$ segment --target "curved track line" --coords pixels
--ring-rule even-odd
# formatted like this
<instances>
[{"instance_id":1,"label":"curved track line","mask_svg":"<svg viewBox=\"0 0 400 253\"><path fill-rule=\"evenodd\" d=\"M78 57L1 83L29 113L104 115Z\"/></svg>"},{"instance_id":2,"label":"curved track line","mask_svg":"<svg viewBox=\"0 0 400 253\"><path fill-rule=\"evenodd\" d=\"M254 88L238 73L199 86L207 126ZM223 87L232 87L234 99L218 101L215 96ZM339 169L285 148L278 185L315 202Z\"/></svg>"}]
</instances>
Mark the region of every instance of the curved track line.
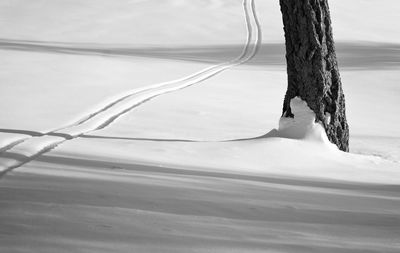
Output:
<instances>
[{"instance_id":1,"label":"curved track line","mask_svg":"<svg viewBox=\"0 0 400 253\"><path fill-rule=\"evenodd\" d=\"M135 95L161 88L172 84L176 84L190 80L206 74L211 71L215 69L223 67L227 65L231 65L245 57L249 49L253 35L252 34L252 28L247 4L248 0L243 0L242 6L245 16L244 15L246 26L246 41L244 46L240 55L232 60L208 67L204 69L185 77L166 82L155 84L145 87L138 88L131 91L127 94L103 106L99 109L85 116L79 120L73 123L44 133L38 136L47 135L81 125L96 116L106 111L112 107L130 98ZM25 141L30 139L30 137L20 139L18 142L12 142L0 148L0 154L6 151L11 149L15 146Z\"/></svg>"},{"instance_id":2,"label":"curved track line","mask_svg":"<svg viewBox=\"0 0 400 253\"><path fill-rule=\"evenodd\" d=\"M30 137L26 138L22 138L15 141L12 141L1 148L0 149L0 154L7 151L8 150L19 144L23 142L27 139L30 138Z\"/></svg>"},{"instance_id":3,"label":"curved track line","mask_svg":"<svg viewBox=\"0 0 400 253\"><path fill-rule=\"evenodd\" d=\"M223 66L232 64L239 61L246 56L247 53L250 46L251 42L253 36L251 31L252 27L250 22L250 18L247 7L247 1L249 0L244 0L242 3L245 15L246 31L247 33L245 45L240 55L232 60L208 67L204 69L185 77L166 82L164 82L136 89L135 89L128 94L123 96L112 102L104 106L100 109L86 116L74 123L51 131L52 132L60 131L66 128L73 126L79 125L89 120L100 113L110 108L116 104L131 97L140 93L148 91L169 85L187 81L205 74L215 69Z\"/></svg>"},{"instance_id":4,"label":"curved track line","mask_svg":"<svg viewBox=\"0 0 400 253\"><path fill-rule=\"evenodd\" d=\"M105 128L115 121L116 119L130 111L134 108L158 96L182 89L204 81L224 71L229 68L242 64L252 59L257 53L261 43L261 28L257 16L254 0L250 0L250 12L256 27L256 38L251 53L247 56L252 38L252 25L250 20L249 9L247 5L248 1L243 0L243 5L247 29L247 38L245 46L242 51L241 55L228 62L209 67L187 77L168 82L162 83L139 89L112 102L75 123L44 134L38 137L33 137L26 139L26 142L32 142L25 145L23 140L13 145L7 145L8 149L2 148L3 152L8 151L9 157L5 156L5 163L0 174L0 178L6 174L7 172L20 166L51 150L66 141L87 133ZM50 142L39 149L34 145L33 150L29 150L31 143L36 144L38 140L42 141L38 146ZM55 136L61 130L64 132L59 134L71 136L70 138ZM41 139L48 138L45 143ZM134 95L141 95L136 97Z\"/></svg>"}]
</instances>

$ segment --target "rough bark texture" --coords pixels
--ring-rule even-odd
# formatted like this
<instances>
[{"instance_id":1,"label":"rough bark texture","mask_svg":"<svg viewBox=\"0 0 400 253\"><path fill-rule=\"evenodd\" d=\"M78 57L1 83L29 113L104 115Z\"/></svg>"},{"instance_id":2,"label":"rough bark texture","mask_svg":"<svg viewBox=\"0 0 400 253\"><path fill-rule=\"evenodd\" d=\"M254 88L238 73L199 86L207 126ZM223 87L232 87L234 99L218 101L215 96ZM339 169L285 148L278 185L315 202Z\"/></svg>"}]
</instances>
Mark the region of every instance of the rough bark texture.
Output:
<instances>
[{"instance_id":1,"label":"rough bark texture","mask_svg":"<svg viewBox=\"0 0 400 253\"><path fill-rule=\"evenodd\" d=\"M288 80L288 86L283 105L283 117L293 117L290 106L290 100L297 96L301 97L316 114L316 121L321 122L325 128L328 137L330 141L338 146L342 151L349 151L349 131L345 113L345 101L340 78L333 39L329 9L327 0L280 0L280 3L284 26L286 45L286 53Z\"/></svg>"}]
</instances>

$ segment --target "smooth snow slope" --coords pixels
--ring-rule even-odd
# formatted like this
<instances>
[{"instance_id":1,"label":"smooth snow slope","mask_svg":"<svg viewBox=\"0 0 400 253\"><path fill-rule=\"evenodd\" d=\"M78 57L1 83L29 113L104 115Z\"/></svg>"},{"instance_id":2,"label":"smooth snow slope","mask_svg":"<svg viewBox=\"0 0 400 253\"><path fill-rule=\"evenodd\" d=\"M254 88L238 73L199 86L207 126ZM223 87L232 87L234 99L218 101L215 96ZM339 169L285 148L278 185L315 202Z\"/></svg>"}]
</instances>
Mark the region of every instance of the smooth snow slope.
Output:
<instances>
[{"instance_id":1,"label":"smooth snow slope","mask_svg":"<svg viewBox=\"0 0 400 253\"><path fill-rule=\"evenodd\" d=\"M115 161L87 155L66 157L48 153L29 165L2 179L0 186L1 205L0 250L4 252L164 252L283 252L303 253L340 252L346 253L360 252L399 252L399 194L397 186L374 185L353 182L348 183L308 179L256 176L206 171L202 168L193 170L150 166L143 166L119 159Z\"/></svg>"},{"instance_id":2,"label":"smooth snow slope","mask_svg":"<svg viewBox=\"0 0 400 253\"><path fill-rule=\"evenodd\" d=\"M91 132L103 129L109 126L120 117L146 102L158 96L182 89L204 81L228 69L246 62L252 59L256 54L261 43L261 30L255 9L254 0L243 0L243 9L247 31L247 38L242 52L238 57L226 62L206 68L198 72L188 76L168 82L161 83L138 89L129 92L107 103L90 113L82 119L76 122L45 133L35 133L30 137L11 142L0 148L4 155L0 162L0 175L2 176L9 171L22 165L49 151L68 140L72 139Z\"/></svg>"},{"instance_id":3,"label":"smooth snow slope","mask_svg":"<svg viewBox=\"0 0 400 253\"><path fill-rule=\"evenodd\" d=\"M240 0L193 0L189 2L180 0L147 1L137 0L122 0L115 3L103 0L75 0L71 1L59 0L48 1L44 0L33 1L25 0L0 2L0 28L3 38L22 40L30 40L68 42L76 42L139 45L210 45L236 44L242 42L242 34L236 31L242 27ZM399 27L395 25L397 23L400 7L397 0L354 0L350 2L346 0L336 0L330 2L336 40L367 41L374 41L400 43ZM262 24L266 32L264 41L283 41L283 35L279 1L267 0L258 2L260 15L269 19Z\"/></svg>"},{"instance_id":4,"label":"smooth snow slope","mask_svg":"<svg viewBox=\"0 0 400 253\"><path fill-rule=\"evenodd\" d=\"M100 0L56 1L21 1L0 1L0 64L0 135L0 161L6 173L0 179L0 252L314 252L398 252L400 232L400 155L399 108L399 29L396 24L400 5L394 0L335 0L330 2L351 131L351 154L344 153L316 138L286 132L292 123L311 127L306 133L316 134L313 122L295 119L285 130L279 128L282 98L286 87L282 25L278 1L254 1L259 21L258 25L250 0L246 2L247 24L241 0L219 0L130 0L114 2ZM304 119L312 119L312 114L305 113ZM259 34L265 44L257 44ZM301 113L307 108L299 102Z\"/></svg>"}]
</instances>

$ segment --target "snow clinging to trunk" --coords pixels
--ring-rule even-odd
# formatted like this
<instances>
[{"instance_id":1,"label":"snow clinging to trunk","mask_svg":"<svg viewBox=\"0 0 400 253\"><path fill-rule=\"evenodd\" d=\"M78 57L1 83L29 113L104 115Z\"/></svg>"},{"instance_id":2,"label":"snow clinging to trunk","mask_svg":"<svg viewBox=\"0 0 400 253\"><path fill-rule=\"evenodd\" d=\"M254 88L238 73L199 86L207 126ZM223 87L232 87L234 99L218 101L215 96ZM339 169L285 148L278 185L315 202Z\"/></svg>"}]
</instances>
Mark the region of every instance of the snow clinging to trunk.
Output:
<instances>
[{"instance_id":1,"label":"snow clinging to trunk","mask_svg":"<svg viewBox=\"0 0 400 253\"><path fill-rule=\"evenodd\" d=\"M294 139L303 139L320 142L330 145L334 146L329 140L326 134L324 127L319 123L315 121L316 117L314 112L310 109L306 102L299 97L294 97L296 98L291 99L290 104L294 118L285 117L281 117L279 122L279 126L278 133L279 137Z\"/></svg>"}]
</instances>

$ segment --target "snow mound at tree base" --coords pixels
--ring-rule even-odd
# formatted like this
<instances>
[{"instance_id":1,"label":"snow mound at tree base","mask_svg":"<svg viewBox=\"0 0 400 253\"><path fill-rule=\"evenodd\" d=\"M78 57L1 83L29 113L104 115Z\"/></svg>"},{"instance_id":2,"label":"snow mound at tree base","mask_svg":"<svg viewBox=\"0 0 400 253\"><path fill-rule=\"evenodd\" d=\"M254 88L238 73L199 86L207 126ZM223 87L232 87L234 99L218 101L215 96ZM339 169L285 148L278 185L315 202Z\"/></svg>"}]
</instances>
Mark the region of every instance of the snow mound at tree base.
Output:
<instances>
[{"instance_id":1,"label":"snow mound at tree base","mask_svg":"<svg viewBox=\"0 0 400 253\"><path fill-rule=\"evenodd\" d=\"M318 142L324 143L328 146L333 147L337 147L330 142L326 134L324 127L320 123L316 122L316 118L315 114L308 106L306 102L299 97L296 97L291 100L290 104L294 118L285 117L281 117L279 121L279 129L275 133L277 137L293 139L299 139Z\"/></svg>"}]
</instances>

